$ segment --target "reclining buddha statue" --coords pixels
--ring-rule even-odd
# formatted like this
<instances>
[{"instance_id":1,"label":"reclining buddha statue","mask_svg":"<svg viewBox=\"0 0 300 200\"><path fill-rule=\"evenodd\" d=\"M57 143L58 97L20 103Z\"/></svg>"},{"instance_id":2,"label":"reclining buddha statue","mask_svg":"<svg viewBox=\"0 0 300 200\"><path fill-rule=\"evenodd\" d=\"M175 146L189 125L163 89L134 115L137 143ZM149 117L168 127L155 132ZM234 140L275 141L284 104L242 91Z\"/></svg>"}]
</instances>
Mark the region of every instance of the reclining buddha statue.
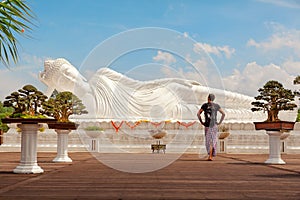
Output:
<instances>
[{"instance_id":1,"label":"reclining buddha statue","mask_svg":"<svg viewBox=\"0 0 300 200\"><path fill-rule=\"evenodd\" d=\"M164 120L197 120L197 112L202 104L207 101L207 97L209 93L214 93L218 102L223 108L226 114L226 122L246 122L261 121L266 119L265 113L251 112L251 103L255 98L245 95L220 89L210 88L195 81L177 78L169 78L157 79L149 81L141 81L132 79L109 68L101 68L94 73L92 77L88 80L69 62L66 59L60 58L54 60L46 60L44 63L44 71L39 73L39 80L49 87L45 93L49 97L55 89L60 92L63 91L70 91L80 98L86 106L89 112L89 118L106 119L119 119L136 120L141 119Z\"/></svg>"}]
</instances>

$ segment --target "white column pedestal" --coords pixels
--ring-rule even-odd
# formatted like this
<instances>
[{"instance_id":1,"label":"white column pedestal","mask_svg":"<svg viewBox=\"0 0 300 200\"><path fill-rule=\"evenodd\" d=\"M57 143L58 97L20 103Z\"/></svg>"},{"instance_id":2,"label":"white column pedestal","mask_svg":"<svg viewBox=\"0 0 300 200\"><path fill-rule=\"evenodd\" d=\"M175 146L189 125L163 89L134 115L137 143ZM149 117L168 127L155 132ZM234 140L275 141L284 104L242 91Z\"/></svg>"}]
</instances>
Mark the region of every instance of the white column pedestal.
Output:
<instances>
[{"instance_id":1,"label":"white column pedestal","mask_svg":"<svg viewBox=\"0 0 300 200\"><path fill-rule=\"evenodd\" d=\"M227 153L227 139L219 139L218 142L218 153Z\"/></svg>"},{"instance_id":2,"label":"white column pedestal","mask_svg":"<svg viewBox=\"0 0 300 200\"><path fill-rule=\"evenodd\" d=\"M70 130L65 130L55 129L55 130L57 133L57 154L56 158L54 158L53 162L72 162L72 160L68 155L68 134L72 131Z\"/></svg>"},{"instance_id":3,"label":"white column pedestal","mask_svg":"<svg viewBox=\"0 0 300 200\"><path fill-rule=\"evenodd\" d=\"M40 124L18 124L17 126L22 130L21 143L21 159L20 164L12 171L15 173L43 173L44 171L37 163L37 137L38 129L42 127L42 125Z\"/></svg>"},{"instance_id":4,"label":"white column pedestal","mask_svg":"<svg viewBox=\"0 0 300 200\"><path fill-rule=\"evenodd\" d=\"M99 142L98 138L91 138L89 143L90 145L89 151L92 152L99 152Z\"/></svg>"},{"instance_id":5,"label":"white column pedestal","mask_svg":"<svg viewBox=\"0 0 300 200\"><path fill-rule=\"evenodd\" d=\"M282 133L283 132L277 131L267 131L267 133L269 136L269 158L264 162L267 164L286 164L281 158L281 142L280 137Z\"/></svg>"}]
</instances>

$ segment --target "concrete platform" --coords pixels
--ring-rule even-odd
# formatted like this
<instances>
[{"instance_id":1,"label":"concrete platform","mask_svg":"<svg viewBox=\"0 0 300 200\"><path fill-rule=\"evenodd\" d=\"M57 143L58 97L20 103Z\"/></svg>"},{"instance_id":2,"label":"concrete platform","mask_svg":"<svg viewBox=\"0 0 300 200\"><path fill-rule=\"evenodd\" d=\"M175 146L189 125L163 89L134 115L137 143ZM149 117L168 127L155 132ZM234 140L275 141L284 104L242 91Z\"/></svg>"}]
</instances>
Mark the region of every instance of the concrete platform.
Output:
<instances>
[{"instance_id":1,"label":"concrete platform","mask_svg":"<svg viewBox=\"0 0 300 200\"><path fill-rule=\"evenodd\" d=\"M57 153L48 153L44 152L38 153L38 164L46 171L42 174L16 174L12 173L13 169L19 164L20 153L14 152L0 152L0 199L114 199L118 200L133 199L250 199L300 199L300 154L290 154L282 155L282 158L286 161L287 165L267 165L263 163L268 157L268 155L262 154L257 155L241 154L219 154L214 161L207 161L197 154L184 154L165 168L151 172L145 173L129 173L116 170L106 166L96 159L89 153L85 152L73 153L68 154L73 159L73 163L53 163L52 161ZM150 157L157 156L157 158L166 159L175 155L167 154L140 154L139 157L144 157L146 162L151 161ZM116 154L111 154L112 159L116 157ZM132 166L135 166L135 161L132 159Z\"/></svg>"}]
</instances>

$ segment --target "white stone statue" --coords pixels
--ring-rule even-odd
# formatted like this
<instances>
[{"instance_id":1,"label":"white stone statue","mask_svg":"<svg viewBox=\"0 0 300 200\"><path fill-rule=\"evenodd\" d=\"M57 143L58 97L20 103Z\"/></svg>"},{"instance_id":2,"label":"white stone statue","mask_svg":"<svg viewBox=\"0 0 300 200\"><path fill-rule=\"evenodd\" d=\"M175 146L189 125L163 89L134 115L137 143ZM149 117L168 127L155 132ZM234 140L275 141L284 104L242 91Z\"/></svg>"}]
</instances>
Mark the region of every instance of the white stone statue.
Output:
<instances>
[{"instance_id":1,"label":"white stone statue","mask_svg":"<svg viewBox=\"0 0 300 200\"><path fill-rule=\"evenodd\" d=\"M49 87L45 94L50 96L54 89L61 91L70 91L80 98L86 106L91 116L101 119L110 119L133 120L145 119L156 120L179 120L183 121L198 120L196 114L202 104L207 101L207 97L210 92L216 94L216 100L226 112L226 122L243 122L262 121L266 119L266 114L251 111L251 103L255 98L232 92L216 89L206 87L195 81L173 78L160 79L149 81L138 81L127 77L108 68L102 68L97 71L88 82L75 67L63 58L53 60L47 60L44 64L44 71L40 72L39 79Z\"/></svg>"}]
</instances>

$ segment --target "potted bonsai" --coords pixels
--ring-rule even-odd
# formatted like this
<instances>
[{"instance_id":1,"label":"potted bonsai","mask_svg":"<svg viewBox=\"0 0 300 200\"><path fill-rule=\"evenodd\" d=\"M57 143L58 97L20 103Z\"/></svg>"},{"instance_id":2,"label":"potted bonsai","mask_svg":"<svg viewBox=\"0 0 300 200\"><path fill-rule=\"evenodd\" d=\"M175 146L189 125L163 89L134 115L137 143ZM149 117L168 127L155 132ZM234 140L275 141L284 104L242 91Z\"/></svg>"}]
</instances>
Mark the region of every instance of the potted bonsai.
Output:
<instances>
[{"instance_id":1,"label":"potted bonsai","mask_svg":"<svg viewBox=\"0 0 300 200\"><path fill-rule=\"evenodd\" d=\"M56 119L50 119L43 115L43 104L47 101L47 96L40 91L32 85L25 85L24 87L10 94L3 103L3 106L6 107L13 108L13 112L8 116L1 121L4 123L18 123L17 127L22 131L21 142L21 157L20 164L12 171L15 173L42 173L43 169L38 166L37 161L37 134L39 129L43 127L41 123L48 123Z\"/></svg>"},{"instance_id":2,"label":"potted bonsai","mask_svg":"<svg viewBox=\"0 0 300 200\"><path fill-rule=\"evenodd\" d=\"M46 123L50 121L56 121L52 119L50 119L44 115L43 105L46 103L47 97L47 96L43 94L43 93L33 86L31 85L25 85L25 86L17 91L11 93L9 96L5 97L6 100L3 103L3 107L9 107L13 109L13 112L8 116L4 119L1 121L4 123L17 123L24 122L28 123L32 122L33 123L42 122Z\"/></svg>"},{"instance_id":3,"label":"potted bonsai","mask_svg":"<svg viewBox=\"0 0 300 200\"><path fill-rule=\"evenodd\" d=\"M253 108L250 109L254 112L257 111L263 111L267 112L268 116L265 122L254 122L256 130L293 130L295 122L281 121L278 117L279 112L283 110L292 110L297 106L294 101L295 94L290 90L284 88L282 84L277 81L271 80L266 83L262 88L258 89L260 94L254 98L258 101L252 102Z\"/></svg>"},{"instance_id":4,"label":"potted bonsai","mask_svg":"<svg viewBox=\"0 0 300 200\"><path fill-rule=\"evenodd\" d=\"M73 114L77 114L79 115L89 113L85 109L85 107L80 99L75 95L67 91L59 93L55 91L51 96L47 102L43 106L44 110L43 112L49 116L54 117L57 121L48 124L49 129L55 129L56 133L58 134L57 139L57 155L52 162L72 162L71 158L69 158L68 153L68 134L73 130L77 129L78 124L74 123L69 120L69 116Z\"/></svg>"},{"instance_id":5,"label":"potted bonsai","mask_svg":"<svg viewBox=\"0 0 300 200\"><path fill-rule=\"evenodd\" d=\"M288 131L293 130L295 122L287 121L281 121L278 116L279 112L285 110L293 110L297 105L293 102L295 95L291 90L284 88L282 84L275 80L271 80L266 83L263 87L258 90L260 94L254 98L258 101L252 102L253 108L251 109L253 112L258 111L266 111L268 115L267 119L263 122L254 122L256 130L265 130L269 136L269 159L264 163L273 164L286 164L281 158L280 151L280 146L281 144L280 139L284 133Z\"/></svg>"},{"instance_id":6,"label":"potted bonsai","mask_svg":"<svg viewBox=\"0 0 300 200\"><path fill-rule=\"evenodd\" d=\"M77 115L85 114L89 113L84 109L86 108L78 97L70 92L67 91L58 93L56 90L51 96L47 102L42 105L44 109L43 113L49 116L53 117L58 121L51 123L48 124L49 128L58 129L69 130L73 130L77 129L78 125L73 122L72 123L69 119L70 115L76 114Z\"/></svg>"}]
</instances>

